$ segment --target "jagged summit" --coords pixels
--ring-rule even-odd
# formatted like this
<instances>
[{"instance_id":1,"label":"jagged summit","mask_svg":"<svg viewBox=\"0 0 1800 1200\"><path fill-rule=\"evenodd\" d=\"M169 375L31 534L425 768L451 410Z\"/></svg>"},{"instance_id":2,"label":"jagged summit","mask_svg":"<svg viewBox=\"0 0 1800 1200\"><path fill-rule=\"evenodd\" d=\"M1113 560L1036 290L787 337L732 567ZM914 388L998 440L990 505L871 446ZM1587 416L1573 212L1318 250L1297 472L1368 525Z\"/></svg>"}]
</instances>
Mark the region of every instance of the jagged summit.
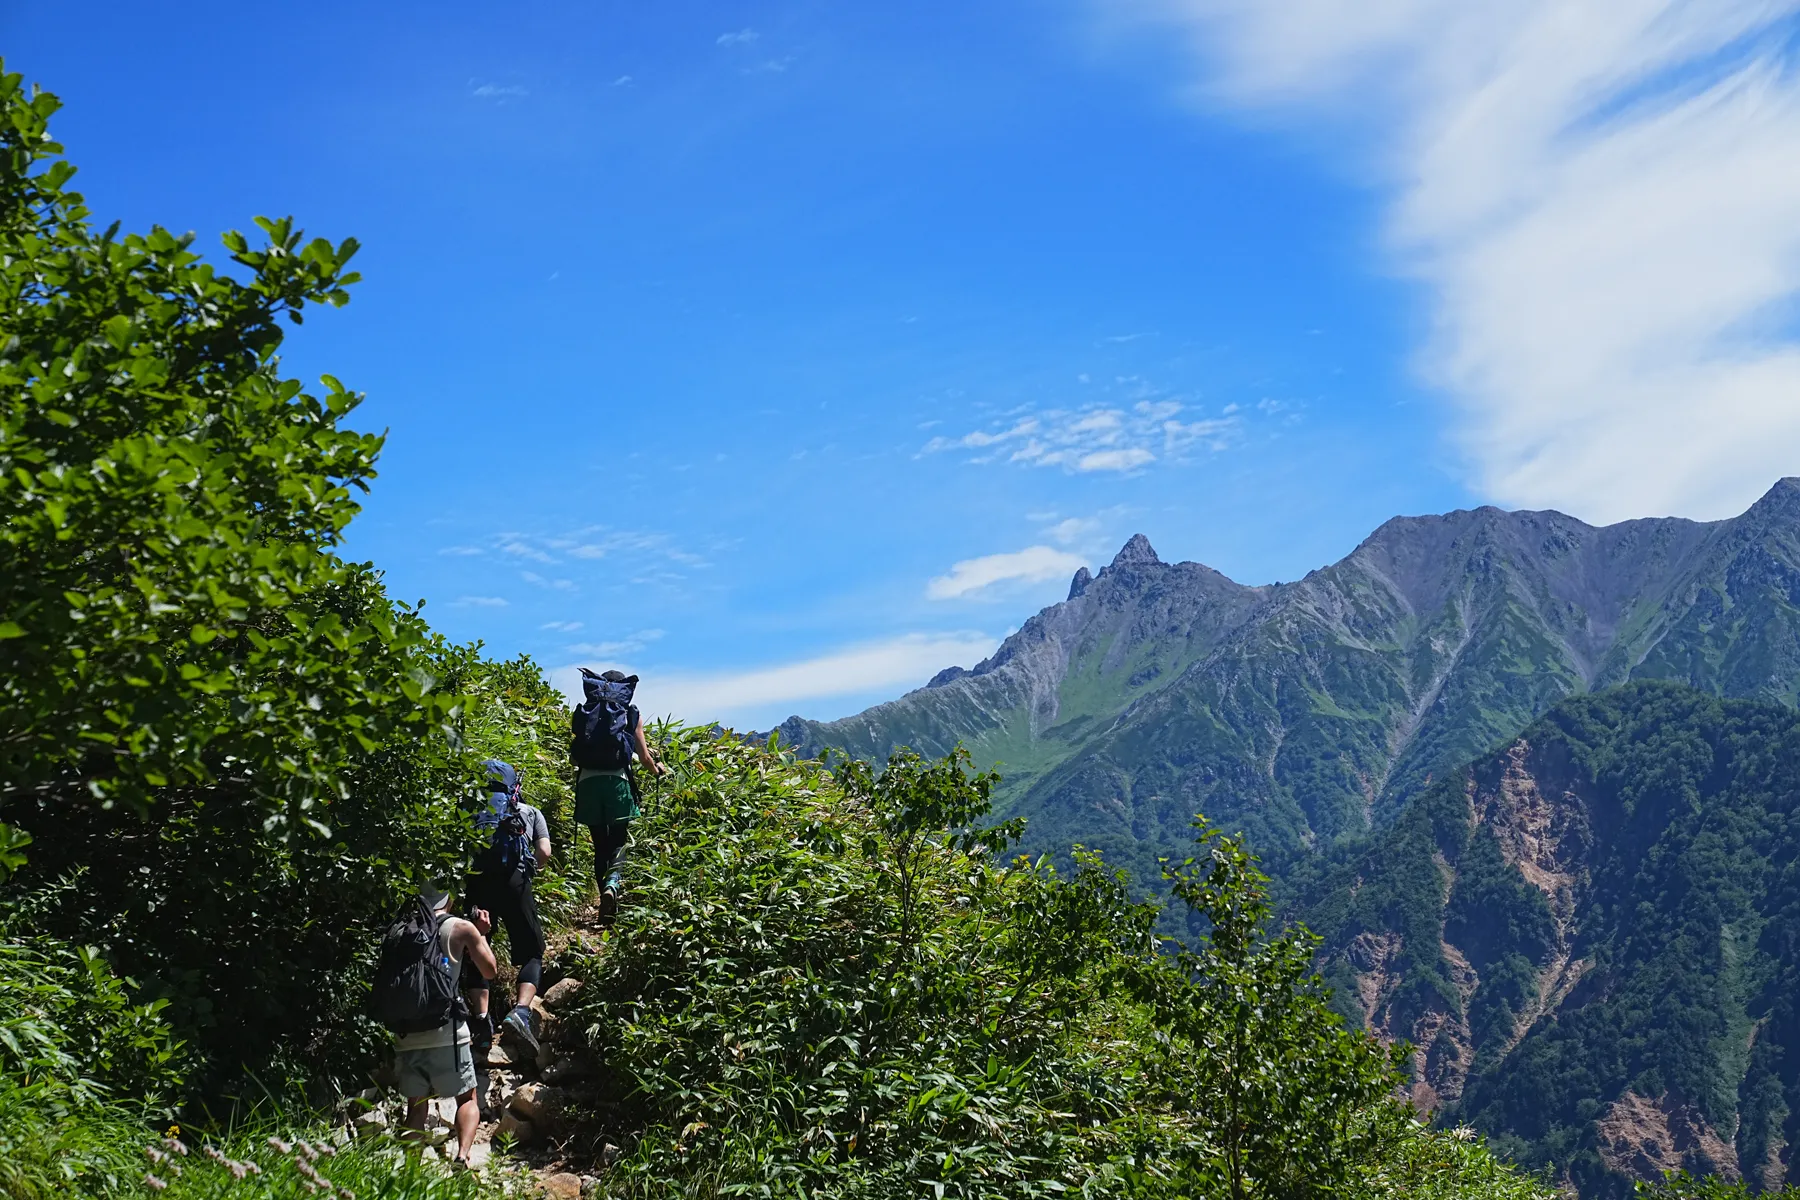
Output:
<instances>
[{"instance_id":1,"label":"jagged summit","mask_svg":"<svg viewBox=\"0 0 1800 1200\"><path fill-rule=\"evenodd\" d=\"M1160 565L1161 561L1146 536L1140 533L1132 536L1124 545L1110 564L1110 568L1141 565Z\"/></svg>"},{"instance_id":2,"label":"jagged summit","mask_svg":"<svg viewBox=\"0 0 1800 1200\"><path fill-rule=\"evenodd\" d=\"M1078 568L1073 577L1067 599L1072 600L1081 595L1087 588L1092 581L1092 577L1087 567L1083 566Z\"/></svg>"}]
</instances>

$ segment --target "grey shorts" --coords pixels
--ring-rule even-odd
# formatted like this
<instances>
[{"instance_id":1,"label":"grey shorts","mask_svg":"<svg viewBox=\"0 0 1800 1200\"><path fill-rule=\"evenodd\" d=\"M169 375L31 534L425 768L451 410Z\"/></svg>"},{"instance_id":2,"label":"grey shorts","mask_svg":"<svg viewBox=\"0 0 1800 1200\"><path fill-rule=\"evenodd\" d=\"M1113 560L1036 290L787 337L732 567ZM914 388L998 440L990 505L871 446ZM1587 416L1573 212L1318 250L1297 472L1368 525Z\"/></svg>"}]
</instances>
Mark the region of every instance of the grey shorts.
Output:
<instances>
[{"instance_id":1,"label":"grey shorts","mask_svg":"<svg viewBox=\"0 0 1800 1200\"><path fill-rule=\"evenodd\" d=\"M395 1059L398 1087L402 1095L412 1101L430 1096L457 1097L474 1090L477 1084L471 1046L466 1043L461 1045L397 1050Z\"/></svg>"}]
</instances>

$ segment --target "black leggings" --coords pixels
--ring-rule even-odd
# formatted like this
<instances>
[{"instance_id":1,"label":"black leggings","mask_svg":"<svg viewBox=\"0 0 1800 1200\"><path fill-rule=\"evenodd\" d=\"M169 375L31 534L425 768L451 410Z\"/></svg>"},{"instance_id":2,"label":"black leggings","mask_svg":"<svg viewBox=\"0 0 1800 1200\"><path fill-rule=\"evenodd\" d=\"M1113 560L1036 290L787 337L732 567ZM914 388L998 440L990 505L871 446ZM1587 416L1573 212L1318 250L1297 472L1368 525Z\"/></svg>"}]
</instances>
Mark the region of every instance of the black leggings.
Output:
<instances>
[{"instance_id":1,"label":"black leggings","mask_svg":"<svg viewBox=\"0 0 1800 1200\"><path fill-rule=\"evenodd\" d=\"M593 841L595 878L598 886L604 888L610 874L624 871L631 820L627 819L596 823L588 826Z\"/></svg>"},{"instance_id":2,"label":"black leggings","mask_svg":"<svg viewBox=\"0 0 1800 1200\"><path fill-rule=\"evenodd\" d=\"M545 941L529 878L522 871L487 873L471 877L465 890L468 906L487 910L496 928L503 925L507 933L511 960L517 968L517 983L535 986L540 982ZM472 990L487 990L489 982L465 966L465 984Z\"/></svg>"}]
</instances>

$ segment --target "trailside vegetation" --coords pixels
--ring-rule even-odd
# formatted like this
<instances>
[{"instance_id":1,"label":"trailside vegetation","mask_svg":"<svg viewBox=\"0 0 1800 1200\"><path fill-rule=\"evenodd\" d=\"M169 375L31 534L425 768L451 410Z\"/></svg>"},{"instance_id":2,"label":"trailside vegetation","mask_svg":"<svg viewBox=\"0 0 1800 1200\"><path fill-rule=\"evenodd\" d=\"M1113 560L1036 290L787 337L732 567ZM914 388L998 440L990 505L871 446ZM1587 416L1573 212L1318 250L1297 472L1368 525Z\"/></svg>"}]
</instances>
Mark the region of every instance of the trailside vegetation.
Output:
<instances>
[{"instance_id":1,"label":"trailside vegetation","mask_svg":"<svg viewBox=\"0 0 1800 1200\"><path fill-rule=\"evenodd\" d=\"M745 1195L829 1197L1118 1195L1143 1197L1548 1196L1548 1189L1496 1162L1466 1136L1427 1130L1392 1095L1396 1078L1388 1052L1340 1022L1310 971L1311 935L1271 927L1263 879L1239 842L1203 827L1196 859L1169 868L1176 888L1211 930L1171 955L1158 951L1153 906L1133 901L1121 875L1079 850L1072 874L1007 852L1018 826L984 824L994 776L972 772L961 753L933 762L902 752L879 771L854 761L829 766L699 729L664 729L661 754L672 768L635 826L630 894L602 949L573 947L558 965L586 982L568 1014L604 1070L602 1084L570 1096L591 1152L610 1139L627 1153L606 1179L607 1194L626 1197Z\"/></svg>"}]
</instances>

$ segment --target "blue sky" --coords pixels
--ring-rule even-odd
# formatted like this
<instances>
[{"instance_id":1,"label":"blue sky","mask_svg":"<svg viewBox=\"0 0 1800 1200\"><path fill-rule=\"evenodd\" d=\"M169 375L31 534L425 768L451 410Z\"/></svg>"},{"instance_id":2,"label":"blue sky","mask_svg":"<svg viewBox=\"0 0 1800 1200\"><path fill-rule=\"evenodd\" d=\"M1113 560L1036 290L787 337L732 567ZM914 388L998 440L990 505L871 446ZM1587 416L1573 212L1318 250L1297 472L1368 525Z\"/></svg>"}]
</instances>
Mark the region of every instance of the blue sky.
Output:
<instances>
[{"instance_id":1,"label":"blue sky","mask_svg":"<svg viewBox=\"0 0 1800 1200\"><path fill-rule=\"evenodd\" d=\"M368 395L359 424L391 430L378 484L349 542L444 631L567 673L578 662L639 670L648 708L760 728L787 715L842 716L975 658L1141 530L1167 559L1200 559L1247 583L1292 578L1343 555L1386 517L1484 503L1559 507L1593 521L1665 512L1722 517L1800 465L1800 360L1789 315L1800 276L1800 98L1789 69L1790 9L1762 4L1334 2L994 3L979 5L716 4L4 6L0 52L66 101L58 127L98 217L198 231L204 246L259 214L295 214L310 232L363 242L354 301L292 337L285 364L307 380L327 370Z\"/></svg>"}]
</instances>

